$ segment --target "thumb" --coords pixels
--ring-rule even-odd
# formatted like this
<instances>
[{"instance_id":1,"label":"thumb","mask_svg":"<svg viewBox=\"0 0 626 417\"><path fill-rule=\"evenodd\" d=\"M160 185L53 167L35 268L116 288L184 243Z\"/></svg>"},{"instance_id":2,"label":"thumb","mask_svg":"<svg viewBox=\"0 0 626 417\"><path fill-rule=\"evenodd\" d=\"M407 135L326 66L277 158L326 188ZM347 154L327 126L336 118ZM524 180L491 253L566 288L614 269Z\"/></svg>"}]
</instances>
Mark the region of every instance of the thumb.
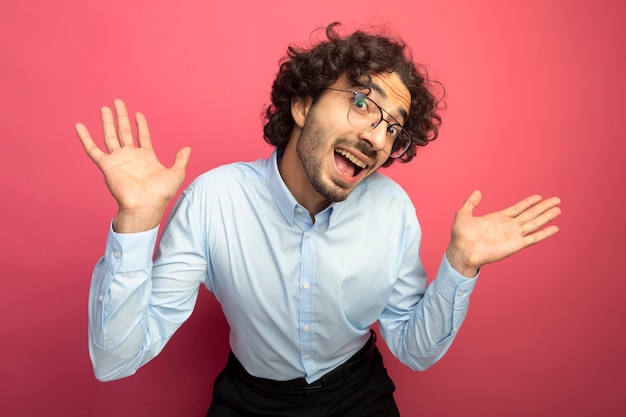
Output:
<instances>
[{"instance_id":1,"label":"thumb","mask_svg":"<svg viewBox=\"0 0 626 417\"><path fill-rule=\"evenodd\" d=\"M187 147L183 147L185 148L182 148L176 153L174 161L174 167L178 169L182 169L184 171L188 163L190 156L191 152L191 148Z\"/></svg>"},{"instance_id":2,"label":"thumb","mask_svg":"<svg viewBox=\"0 0 626 417\"><path fill-rule=\"evenodd\" d=\"M472 192L472 193L467 199L464 203L460 211L466 212L469 214L473 214L474 209L479 205L482 198L482 193L478 190L476 190Z\"/></svg>"}]
</instances>

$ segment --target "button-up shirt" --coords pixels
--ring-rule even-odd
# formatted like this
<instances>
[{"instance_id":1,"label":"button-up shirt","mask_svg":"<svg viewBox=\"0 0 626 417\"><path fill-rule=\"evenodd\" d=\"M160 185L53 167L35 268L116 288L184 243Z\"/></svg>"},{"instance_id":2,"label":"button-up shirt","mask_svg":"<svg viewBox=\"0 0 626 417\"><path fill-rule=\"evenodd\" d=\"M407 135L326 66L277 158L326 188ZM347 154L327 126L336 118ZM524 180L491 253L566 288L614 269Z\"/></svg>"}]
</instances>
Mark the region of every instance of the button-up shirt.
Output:
<instances>
[{"instance_id":1,"label":"button-up shirt","mask_svg":"<svg viewBox=\"0 0 626 417\"><path fill-rule=\"evenodd\" d=\"M359 184L344 201L333 203L313 218L294 198L280 176L277 165L278 151L274 151L269 159L224 165L199 176L179 197L164 228L155 253L158 230L119 235L110 229L104 255L94 269L89 300L90 352L96 376L101 381L125 377L156 356L192 312L201 284L214 293L230 326L230 348L250 375L282 381L304 376L310 383L342 364L365 344L372 328L378 320L380 333L394 355L411 368L423 370L441 358L452 342L467 312L469 298L476 281L462 276L443 258L437 276L429 286L419 255L421 232L413 205L402 188L386 176L376 172Z\"/></svg>"}]
</instances>

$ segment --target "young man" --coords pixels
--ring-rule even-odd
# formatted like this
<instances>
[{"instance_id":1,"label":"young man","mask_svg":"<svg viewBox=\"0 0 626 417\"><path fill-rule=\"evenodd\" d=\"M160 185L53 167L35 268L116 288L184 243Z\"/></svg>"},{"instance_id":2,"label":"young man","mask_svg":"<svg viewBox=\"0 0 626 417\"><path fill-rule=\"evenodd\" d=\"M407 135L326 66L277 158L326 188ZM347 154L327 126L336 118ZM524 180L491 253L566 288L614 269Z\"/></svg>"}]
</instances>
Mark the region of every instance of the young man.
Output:
<instances>
[{"instance_id":1,"label":"young man","mask_svg":"<svg viewBox=\"0 0 626 417\"><path fill-rule=\"evenodd\" d=\"M120 206L110 229L105 254L95 268L90 294L90 350L96 377L104 381L128 376L158 354L175 331L191 315L201 283L214 292L230 325L231 353L226 367L216 381L209 416L398 416L393 396L394 386L384 368L371 327L378 321L381 335L395 356L409 367L422 370L439 360L449 347L465 317L479 268L553 235L557 226L542 227L560 214L558 198L529 197L507 209L481 217L471 214L482 198L474 191L456 215L449 245L435 280L429 287L419 256L421 234L414 208L404 190L376 170L397 160L409 162L419 147L436 138L439 121L436 102L423 75L415 68L402 42L358 31L343 39L330 24L326 40L308 49L290 48L273 85L272 102L266 113L265 139L277 148L268 159L219 167L199 176L183 193L173 209L152 261L158 227L168 204L182 183L190 149L181 148L171 169L161 165L154 155L145 117L136 114L138 147L134 143L125 104L117 100L113 110L103 107L101 115L107 152L100 151L82 124L75 127L87 153L104 174L108 187Z\"/></svg>"}]
</instances>

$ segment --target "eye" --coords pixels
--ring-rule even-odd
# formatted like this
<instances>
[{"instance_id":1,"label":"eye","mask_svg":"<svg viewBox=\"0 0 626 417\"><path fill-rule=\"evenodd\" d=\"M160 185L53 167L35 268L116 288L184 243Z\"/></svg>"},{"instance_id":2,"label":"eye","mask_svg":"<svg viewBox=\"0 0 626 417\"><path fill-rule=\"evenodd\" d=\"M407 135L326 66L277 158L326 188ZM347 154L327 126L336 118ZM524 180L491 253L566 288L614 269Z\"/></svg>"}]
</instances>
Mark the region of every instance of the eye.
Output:
<instances>
[{"instance_id":1,"label":"eye","mask_svg":"<svg viewBox=\"0 0 626 417\"><path fill-rule=\"evenodd\" d=\"M369 104L369 99L365 96L361 94L356 94L353 99L353 106L358 110L366 114L369 110L370 102Z\"/></svg>"},{"instance_id":2,"label":"eye","mask_svg":"<svg viewBox=\"0 0 626 417\"><path fill-rule=\"evenodd\" d=\"M387 134L392 137L394 138L398 136L401 131L401 129L398 125L394 124L389 124L387 128Z\"/></svg>"}]
</instances>

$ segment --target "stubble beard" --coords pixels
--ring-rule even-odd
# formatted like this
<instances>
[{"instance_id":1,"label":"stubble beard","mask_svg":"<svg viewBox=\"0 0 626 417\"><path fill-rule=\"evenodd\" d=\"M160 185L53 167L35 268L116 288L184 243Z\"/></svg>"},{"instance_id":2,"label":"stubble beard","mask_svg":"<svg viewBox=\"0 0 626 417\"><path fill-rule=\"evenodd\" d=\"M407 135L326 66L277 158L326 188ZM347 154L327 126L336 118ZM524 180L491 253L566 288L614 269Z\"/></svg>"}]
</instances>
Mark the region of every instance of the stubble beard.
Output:
<instances>
[{"instance_id":1,"label":"stubble beard","mask_svg":"<svg viewBox=\"0 0 626 417\"><path fill-rule=\"evenodd\" d=\"M311 112L304 125L297 144L297 152L309 181L314 189L322 196L331 202L337 202L345 200L348 196L350 191L333 182L329 177L325 177L323 171L323 157L329 148L329 137L315 119L314 112Z\"/></svg>"}]
</instances>

